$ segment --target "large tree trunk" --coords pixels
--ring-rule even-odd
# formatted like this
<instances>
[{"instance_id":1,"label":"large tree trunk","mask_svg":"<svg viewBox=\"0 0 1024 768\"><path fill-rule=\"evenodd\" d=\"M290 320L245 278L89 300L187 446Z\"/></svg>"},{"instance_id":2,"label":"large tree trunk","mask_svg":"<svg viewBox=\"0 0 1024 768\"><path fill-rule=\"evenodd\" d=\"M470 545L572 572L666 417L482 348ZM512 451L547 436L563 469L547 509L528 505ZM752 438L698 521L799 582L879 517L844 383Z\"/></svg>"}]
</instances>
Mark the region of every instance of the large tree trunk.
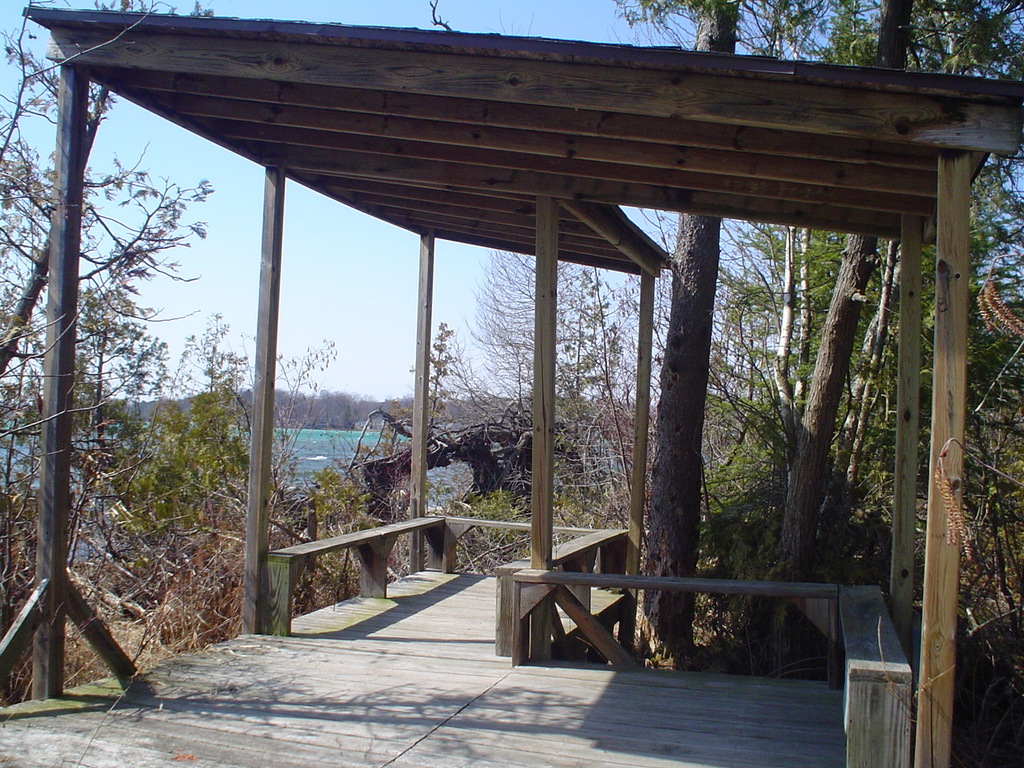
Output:
<instances>
[{"instance_id":1,"label":"large tree trunk","mask_svg":"<svg viewBox=\"0 0 1024 768\"><path fill-rule=\"evenodd\" d=\"M835 428L836 417L848 374L865 287L877 264L876 238L850 236L844 251L840 270L822 333L822 338L797 438L797 451L791 468L783 523L782 542L791 578L806 579L812 567L818 515L826 489L827 459Z\"/></svg>"},{"instance_id":2,"label":"large tree trunk","mask_svg":"<svg viewBox=\"0 0 1024 768\"><path fill-rule=\"evenodd\" d=\"M647 574L660 576L693 576L697 564L703 476L702 437L720 249L720 218L685 215L680 217L679 234L672 261L672 301L661 376L647 543ZM667 593L648 593L644 605L649 641L680 662L692 646L693 596ZM725 9L720 8L699 18L696 50L730 52L735 50L736 18Z\"/></svg>"},{"instance_id":3,"label":"large tree trunk","mask_svg":"<svg viewBox=\"0 0 1024 768\"><path fill-rule=\"evenodd\" d=\"M700 509L703 463L700 446L705 416L720 248L721 218L683 215L679 221L679 236L672 258L672 303L662 371L662 392L658 401L653 470L651 477L649 521L647 528L647 574L690 577L696 569L700 527ZM647 594L644 602L647 642L675 657L678 666L693 644L693 596L659 592ZM725 7L703 13L697 23L696 50L732 53L736 46L736 17Z\"/></svg>"},{"instance_id":4,"label":"large tree trunk","mask_svg":"<svg viewBox=\"0 0 1024 768\"><path fill-rule=\"evenodd\" d=\"M646 573L659 576L693 576L697 561L702 492L703 463L701 446L720 246L720 219L700 216L681 216L678 242L673 257L673 295L662 370L649 515ZM686 654L692 641L693 596L663 592L646 595L645 610L652 642L677 659Z\"/></svg>"},{"instance_id":5,"label":"large tree trunk","mask_svg":"<svg viewBox=\"0 0 1024 768\"><path fill-rule=\"evenodd\" d=\"M835 420L849 370L855 332L862 302L861 295L877 264L877 239L860 236L848 236L840 273L822 334L822 340L797 438L797 451L792 464L783 522L782 543L790 576L799 579L808 578L812 566L818 516L826 490L828 452L835 430ZM880 9L880 27L876 62L878 66L897 69L905 68L913 0L883 0Z\"/></svg>"}]
</instances>

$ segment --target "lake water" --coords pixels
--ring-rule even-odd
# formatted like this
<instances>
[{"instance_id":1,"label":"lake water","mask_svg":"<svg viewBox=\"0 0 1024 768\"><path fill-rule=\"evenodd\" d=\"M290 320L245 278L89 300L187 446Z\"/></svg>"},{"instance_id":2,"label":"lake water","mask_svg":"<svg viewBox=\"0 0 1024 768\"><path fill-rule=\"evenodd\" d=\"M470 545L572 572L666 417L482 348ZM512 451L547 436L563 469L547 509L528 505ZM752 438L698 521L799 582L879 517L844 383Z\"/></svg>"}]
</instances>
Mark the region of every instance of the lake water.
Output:
<instances>
[{"instance_id":1,"label":"lake water","mask_svg":"<svg viewBox=\"0 0 1024 768\"><path fill-rule=\"evenodd\" d=\"M285 439L287 446L287 452L294 456L299 476L305 476L313 472L339 463L347 466L356 450L361 435L363 448L372 448L379 440L379 433L375 431L356 431L309 429L299 430L278 430L278 437Z\"/></svg>"},{"instance_id":2,"label":"lake water","mask_svg":"<svg viewBox=\"0 0 1024 768\"><path fill-rule=\"evenodd\" d=\"M379 432L369 430L364 434L358 431L303 429L299 430L278 430L278 436L287 438L291 447L289 451L294 457L299 480L307 478L314 472L329 467L347 468L357 448L361 433L363 449L372 449L379 439ZM468 466L459 462L455 462L449 466L428 470L429 500L430 505L438 505L451 498L459 498L468 491L472 480L472 474Z\"/></svg>"}]
</instances>

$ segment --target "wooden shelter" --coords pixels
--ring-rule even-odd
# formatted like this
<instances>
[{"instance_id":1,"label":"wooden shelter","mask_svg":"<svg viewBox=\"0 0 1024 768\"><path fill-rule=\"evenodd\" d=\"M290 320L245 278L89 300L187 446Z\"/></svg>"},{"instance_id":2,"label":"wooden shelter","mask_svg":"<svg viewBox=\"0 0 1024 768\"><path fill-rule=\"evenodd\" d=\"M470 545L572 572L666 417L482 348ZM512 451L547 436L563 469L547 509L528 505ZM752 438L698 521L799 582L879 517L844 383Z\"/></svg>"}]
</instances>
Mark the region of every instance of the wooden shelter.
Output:
<instances>
[{"instance_id":1,"label":"wooden shelter","mask_svg":"<svg viewBox=\"0 0 1024 768\"><path fill-rule=\"evenodd\" d=\"M422 236L412 516L423 515L425 402L434 238L537 255L532 567L547 570L552 564L555 265L558 258L642 275L638 436L645 436L654 279L667 257L617 206L636 206L903 239L902 308L914 307L919 295L921 243L932 236L937 244L932 465L945 450L944 469L956 481L961 473L966 359L970 181L990 153L1014 154L1021 141L1022 84L960 77L856 68L664 49L420 30L29 8L27 16L51 31L50 57L62 65L58 147L59 202L52 251L38 590L24 627L36 626L36 695L60 695L65 596L73 593L64 575L70 458L71 387L82 170L80 150L88 82L94 82L267 168L248 535L245 627L258 632L267 627L267 507L284 187L287 179ZM917 740L919 765L947 765L959 549L946 538L946 513L934 486L929 491L924 617ZM895 620L906 642L910 627L915 521L919 315L906 311L901 320L899 435L891 598ZM636 572L642 531L643 473L635 475L628 570ZM640 438L635 466L643 468L645 445Z\"/></svg>"}]
</instances>

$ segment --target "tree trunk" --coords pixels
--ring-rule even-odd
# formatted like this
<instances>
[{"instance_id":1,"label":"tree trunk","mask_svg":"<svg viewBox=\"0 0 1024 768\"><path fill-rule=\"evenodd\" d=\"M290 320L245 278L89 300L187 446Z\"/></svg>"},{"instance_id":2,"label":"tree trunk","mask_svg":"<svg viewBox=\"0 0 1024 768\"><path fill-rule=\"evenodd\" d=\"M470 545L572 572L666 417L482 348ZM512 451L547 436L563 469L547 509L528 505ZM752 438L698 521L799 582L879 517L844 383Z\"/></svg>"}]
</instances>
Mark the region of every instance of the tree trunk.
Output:
<instances>
[{"instance_id":1,"label":"tree trunk","mask_svg":"<svg viewBox=\"0 0 1024 768\"><path fill-rule=\"evenodd\" d=\"M684 215L680 216L679 235L672 259L672 300L661 377L648 529L646 574L660 576L693 576L697 565L703 477L702 438L720 250L720 218ZM675 658L678 666L692 646L693 596L668 593L648 593L644 605L649 643ZM732 53L735 48L736 17L724 7L706 11L698 20L696 50Z\"/></svg>"},{"instance_id":2,"label":"tree trunk","mask_svg":"<svg viewBox=\"0 0 1024 768\"><path fill-rule=\"evenodd\" d=\"M826 490L827 459L835 428L836 417L846 382L866 285L877 264L876 238L850 236L844 251L840 270L822 333L822 338L797 438L797 452L791 468L783 522L782 544L791 578L806 579L811 571L819 510Z\"/></svg>"},{"instance_id":3,"label":"tree trunk","mask_svg":"<svg viewBox=\"0 0 1024 768\"><path fill-rule=\"evenodd\" d=\"M868 327L862 346L861 356L864 361L851 387L850 407L843 430L837 470L845 473L845 484L848 488L856 485L859 479L860 461L868 424L877 398L877 389L888 341L893 297L898 272L897 243L893 240L888 246L882 280L882 285L876 313Z\"/></svg>"},{"instance_id":4,"label":"tree trunk","mask_svg":"<svg viewBox=\"0 0 1024 768\"><path fill-rule=\"evenodd\" d=\"M836 416L848 373L853 349L853 339L862 303L860 296L877 264L877 239L851 235L847 239L842 265L822 334L822 340L797 438L797 452L792 463L783 522L782 543L790 576L799 579L808 578L812 566L818 516L826 490L827 458L835 427ZM880 26L876 62L877 66L899 69L905 67L913 0L883 0L880 10Z\"/></svg>"}]
</instances>

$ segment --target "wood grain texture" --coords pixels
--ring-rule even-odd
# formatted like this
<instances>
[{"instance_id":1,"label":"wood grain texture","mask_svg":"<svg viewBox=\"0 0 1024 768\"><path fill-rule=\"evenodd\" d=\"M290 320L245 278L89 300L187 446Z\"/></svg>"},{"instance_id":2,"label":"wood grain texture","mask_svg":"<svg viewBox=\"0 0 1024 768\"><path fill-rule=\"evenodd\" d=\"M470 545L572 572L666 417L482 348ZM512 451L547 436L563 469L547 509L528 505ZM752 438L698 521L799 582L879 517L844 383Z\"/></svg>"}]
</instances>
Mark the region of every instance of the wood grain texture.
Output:
<instances>
[{"instance_id":1,"label":"wood grain texture","mask_svg":"<svg viewBox=\"0 0 1024 768\"><path fill-rule=\"evenodd\" d=\"M920 411L921 338L922 320L922 251L923 223L919 218L907 216L903 221L900 250L897 408L892 535L889 590L892 606L892 617L904 651L910 656L912 637L917 522L918 452Z\"/></svg>"},{"instance_id":2,"label":"wood grain texture","mask_svg":"<svg viewBox=\"0 0 1024 768\"><path fill-rule=\"evenodd\" d=\"M621 140L758 154L785 159L806 159L894 167L934 174L935 149L922 146L880 141L865 142L842 137L813 135L785 129L767 129L610 112L534 105L526 111L516 104L444 96L443 109L439 107L438 97L392 91L336 87L327 90L306 84L216 76L141 70L130 72L99 69L98 74L122 82L127 88L152 93L190 94L237 99L238 95L266 104L299 106L371 115L460 122L485 127L501 127L547 133Z\"/></svg>"},{"instance_id":3,"label":"wood grain texture","mask_svg":"<svg viewBox=\"0 0 1024 768\"><path fill-rule=\"evenodd\" d=\"M267 168L265 180L254 385L252 429L249 464L242 630L249 633L268 632L268 620L266 558L269 547L269 504L272 491L272 462L275 392L286 177L284 168Z\"/></svg>"},{"instance_id":4,"label":"wood grain texture","mask_svg":"<svg viewBox=\"0 0 1024 768\"><path fill-rule=\"evenodd\" d=\"M910 742L913 681L910 667L905 657L880 589L875 586L843 588L840 592L840 611L846 659L845 701L847 737L847 768L872 768L883 765L889 768L908 768L910 764Z\"/></svg>"},{"instance_id":5,"label":"wood grain texture","mask_svg":"<svg viewBox=\"0 0 1024 768\"><path fill-rule=\"evenodd\" d=\"M641 275L637 351L636 379L637 383L634 414L634 434L630 486L629 543L626 560L625 573L632 575L639 575L647 492L648 448L650 420L651 386L655 289L654 277L649 274Z\"/></svg>"},{"instance_id":6,"label":"wood grain texture","mask_svg":"<svg viewBox=\"0 0 1024 768\"><path fill-rule=\"evenodd\" d=\"M517 573L514 578L516 582L553 585L585 585L607 589L636 589L717 594L730 594L787 598L812 598L838 600L838 586L831 584L792 582L746 581L696 578L640 576L609 574L572 573L546 570L527 569Z\"/></svg>"},{"instance_id":7,"label":"wood grain texture","mask_svg":"<svg viewBox=\"0 0 1024 768\"><path fill-rule=\"evenodd\" d=\"M634 261L648 274L657 277L661 270L668 265L669 255L635 224L618 207L593 204L580 201L561 201L562 206Z\"/></svg>"},{"instance_id":8,"label":"wood grain texture","mask_svg":"<svg viewBox=\"0 0 1024 768\"><path fill-rule=\"evenodd\" d=\"M493 654L493 579L427 573L392 584L389 599L359 598L295 619L294 637L243 636L199 654L178 657L154 668L119 700L117 689L89 689L75 698L54 702L49 712L16 707L0 712L4 723L0 754L18 768L42 768L64 763L99 768L185 764L213 768L307 768L312 765L419 768L570 768L793 768L840 768L845 764L841 695L818 683L702 674L645 671L617 672L607 668L575 665L511 667Z\"/></svg>"},{"instance_id":9,"label":"wood grain texture","mask_svg":"<svg viewBox=\"0 0 1024 768\"><path fill-rule=\"evenodd\" d=\"M928 505L922 611L922 643L915 758L916 768L948 768L951 761L960 546L953 520L962 510L963 443L965 434L967 335L970 271L970 231L969 216L971 159L968 153L948 153L940 159L937 225L933 386ZM947 478L954 503L948 504L936 478L940 468Z\"/></svg>"},{"instance_id":10,"label":"wood grain texture","mask_svg":"<svg viewBox=\"0 0 1024 768\"><path fill-rule=\"evenodd\" d=\"M532 513L531 548L531 565L535 568L551 568L554 480L555 388L557 283L557 264L559 244L559 211L557 202L550 197L537 198L536 233L536 250L534 357L531 506Z\"/></svg>"},{"instance_id":11,"label":"wood grain texture","mask_svg":"<svg viewBox=\"0 0 1024 768\"><path fill-rule=\"evenodd\" d=\"M331 153L359 152L385 162L392 158L409 158L507 171L524 171L590 180L638 184L804 203L815 202L858 209L929 215L934 208L934 193L924 191L924 178L917 190L893 190L903 186L895 183L883 191L849 187L827 182L809 183L809 179L781 181L766 177L738 162L733 173L709 173L680 163L667 167L648 167L633 162L626 149L612 161L596 161L576 157L564 158L522 153L511 150L469 149L453 145L413 140L383 140L373 137L324 131L217 120L203 121L211 133L243 142L265 158L272 149L274 162L290 167L301 167L305 154L314 149L321 151L320 157L330 157Z\"/></svg>"},{"instance_id":12,"label":"wood grain texture","mask_svg":"<svg viewBox=\"0 0 1024 768\"><path fill-rule=\"evenodd\" d=\"M363 530L275 550L274 555L289 557L318 555L353 547L375 540L444 524L446 518L438 517L422 517L416 519Z\"/></svg>"},{"instance_id":13,"label":"wood grain texture","mask_svg":"<svg viewBox=\"0 0 1024 768\"><path fill-rule=\"evenodd\" d=\"M526 105L555 106L741 124L861 138L935 144L955 148L1012 153L1020 143L1020 111L1001 104L914 93L895 93L853 86L723 76L711 74L468 55L453 56L424 51L373 49L370 55L360 47L318 46L267 40L256 49L244 40L137 32L112 40L108 32L54 29L48 55L59 62L74 56L83 64L286 81L332 86L367 87L414 93L489 100Z\"/></svg>"},{"instance_id":14,"label":"wood grain texture","mask_svg":"<svg viewBox=\"0 0 1024 768\"><path fill-rule=\"evenodd\" d=\"M801 202L760 196L748 187L743 195L637 182L616 182L598 178L568 176L558 173L468 165L457 162L353 152L342 152L313 148L300 152L263 141L252 155L267 163L286 163L296 170L337 179L352 177L357 179L380 180L417 186L443 185L449 188L502 192L518 195L544 195L564 199L572 199L761 221L899 237L899 214L880 208L864 210L804 198ZM871 206L870 199L864 199L865 205Z\"/></svg>"},{"instance_id":15,"label":"wood grain texture","mask_svg":"<svg viewBox=\"0 0 1024 768\"><path fill-rule=\"evenodd\" d=\"M74 389L79 277L89 82L86 70L76 66L61 66L59 74L54 204L50 237L45 353L43 362L42 419L40 434L36 560L36 584L50 583L39 606L40 619L33 642L33 696L40 699L61 696L64 681L65 615L72 460L73 454Z\"/></svg>"},{"instance_id":16,"label":"wood grain texture","mask_svg":"<svg viewBox=\"0 0 1024 768\"><path fill-rule=\"evenodd\" d=\"M435 249L434 229L428 228L421 234L419 264L414 392L411 456L409 518L414 519L427 515L427 452L432 409L429 395ZM410 571L414 573L422 570L424 554L423 539L420 532L414 532L410 548Z\"/></svg>"},{"instance_id":17,"label":"wood grain texture","mask_svg":"<svg viewBox=\"0 0 1024 768\"><path fill-rule=\"evenodd\" d=\"M41 618L40 606L44 599L49 584L49 580L44 580L33 590L28 599L15 616L0 642L0 685L5 685L8 677L17 662L31 643L33 634Z\"/></svg>"},{"instance_id":18,"label":"wood grain texture","mask_svg":"<svg viewBox=\"0 0 1024 768\"><path fill-rule=\"evenodd\" d=\"M747 175L777 181L825 184L842 188L935 195L935 171L905 168L895 177L884 166L850 162L837 153L832 161L798 156L781 163L772 155L740 150L735 146L719 148L689 147L689 133L677 126L676 141L673 145L650 141L635 126L631 138L610 138L528 129L521 124L510 128L491 126L491 112L486 113L487 124L443 120L435 113L432 119L406 118L388 114L367 114L330 108L322 109L284 106L278 103L202 96L167 95L164 103L187 115L218 120L228 133L231 121L257 125L314 129L327 132L371 137L394 144L400 141L432 142L466 150L484 149L557 158L619 163L625 159L639 167L688 170L701 173L725 175ZM342 103L341 108L351 110L351 103Z\"/></svg>"}]
</instances>

